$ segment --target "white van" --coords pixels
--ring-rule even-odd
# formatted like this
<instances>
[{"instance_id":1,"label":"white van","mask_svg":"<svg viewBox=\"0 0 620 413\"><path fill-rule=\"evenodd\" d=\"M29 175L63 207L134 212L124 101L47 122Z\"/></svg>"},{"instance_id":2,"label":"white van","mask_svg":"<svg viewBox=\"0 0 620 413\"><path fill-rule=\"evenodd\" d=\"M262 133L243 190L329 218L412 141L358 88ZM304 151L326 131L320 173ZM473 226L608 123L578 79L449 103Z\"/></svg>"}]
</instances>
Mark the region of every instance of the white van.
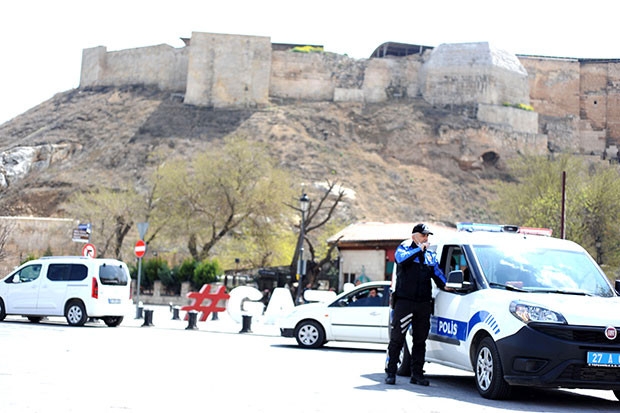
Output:
<instances>
[{"instance_id":1,"label":"white van","mask_svg":"<svg viewBox=\"0 0 620 413\"><path fill-rule=\"evenodd\" d=\"M461 223L453 234L433 239L440 264L448 279L448 285L457 291L434 290L434 308L425 360L474 372L478 392L485 398L499 399L508 397L513 386L559 387L611 390L620 400L620 297L600 267L582 247L571 241L536 234L551 234L542 229L527 229L509 226ZM410 364L408 360L403 360L401 370ZM398 374L408 374L406 369Z\"/></svg>"},{"instance_id":2,"label":"white van","mask_svg":"<svg viewBox=\"0 0 620 413\"><path fill-rule=\"evenodd\" d=\"M26 262L0 281L0 322L8 315L21 315L26 317L32 322L39 322L43 317L64 316L71 326L83 326L89 318L102 319L108 327L119 326L131 305L131 291L129 271L125 263L114 259L79 257L45 257Z\"/></svg>"}]
</instances>

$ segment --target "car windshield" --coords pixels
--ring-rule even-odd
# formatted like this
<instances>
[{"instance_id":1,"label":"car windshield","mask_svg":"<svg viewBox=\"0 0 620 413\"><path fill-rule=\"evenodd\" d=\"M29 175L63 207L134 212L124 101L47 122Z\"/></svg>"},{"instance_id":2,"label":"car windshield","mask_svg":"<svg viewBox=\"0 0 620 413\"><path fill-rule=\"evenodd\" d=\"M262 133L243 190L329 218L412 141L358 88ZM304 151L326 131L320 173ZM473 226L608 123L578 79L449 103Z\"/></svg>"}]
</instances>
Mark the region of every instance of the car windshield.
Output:
<instances>
[{"instance_id":1,"label":"car windshield","mask_svg":"<svg viewBox=\"0 0 620 413\"><path fill-rule=\"evenodd\" d=\"M532 292L547 292L611 297L615 295L605 276L586 253L578 251L570 251L545 248L518 248L513 245L505 247L484 245L473 248L483 273L491 287Z\"/></svg>"}]
</instances>

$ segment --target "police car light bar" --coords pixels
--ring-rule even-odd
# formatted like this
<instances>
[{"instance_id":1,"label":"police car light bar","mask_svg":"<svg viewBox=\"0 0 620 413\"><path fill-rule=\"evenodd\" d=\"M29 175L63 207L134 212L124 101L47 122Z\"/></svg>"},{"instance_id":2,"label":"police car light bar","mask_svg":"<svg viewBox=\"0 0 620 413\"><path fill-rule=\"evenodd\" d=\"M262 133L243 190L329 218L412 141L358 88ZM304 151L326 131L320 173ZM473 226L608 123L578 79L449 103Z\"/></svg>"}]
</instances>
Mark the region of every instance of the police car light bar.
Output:
<instances>
[{"instance_id":1,"label":"police car light bar","mask_svg":"<svg viewBox=\"0 0 620 413\"><path fill-rule=\"evenodd\" d=\"M515 233L519 231L519 227L514 225L489 224L483 223L461 222L456 224L457 230L458 231L474 232L478 231L491 232L508 232Z\"/></svg>"},{"instance_id":2,"label":"police car light bar","mask_svg":"<svg viewBox=\"0 0 620 413\"><path fill-rule=\"evenodd\" d=\"M521 227L513 225L492 224L467 222L456 223L457 231L476 232L480 231L485 232L502 232L517 233L531 235L552 236L552 229L548 228Z\"/></svg>"}]
</instances>

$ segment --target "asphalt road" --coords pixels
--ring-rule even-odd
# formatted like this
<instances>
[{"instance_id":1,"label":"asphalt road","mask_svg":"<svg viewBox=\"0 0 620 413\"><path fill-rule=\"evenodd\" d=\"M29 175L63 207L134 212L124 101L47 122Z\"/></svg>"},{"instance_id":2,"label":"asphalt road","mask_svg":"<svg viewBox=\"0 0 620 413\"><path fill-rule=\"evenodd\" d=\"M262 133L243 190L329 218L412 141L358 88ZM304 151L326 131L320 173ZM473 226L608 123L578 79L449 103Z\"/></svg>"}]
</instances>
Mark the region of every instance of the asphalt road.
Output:
<instances>
[{"instance_id":1,"label":"asphalt road","mask_svg":"<svg viewBox=\"0 0 620 413\"><path fill-rule=\"evenodd\" d=\"M254 320L251 333L240 333L242 326L223 315L217 320L198 322L198 329L186 329L188 323L183 320L171 320L170 313L162 308L155 312L152 326L142 326L143 320L128 318L118 328L108 328L102 323L89 323L83 327L68 327L62 318L35 325L20 317L8 317L0 326L0 408L2 412L39 413L158 412L216 412L223 411L246 412L413 412L617 412L620 405L611 391L578 391L522 389L509 401L494 401L481 398L476 391L472 374L432 364L426 366L430 387L410 385L406 378L398 377L395 387L383 384L385 346L348 343L329 343L324 349L310 350L298 348L294 340L277 336L277 326L260 324L260 320Z\"/></svg>"}]
</instances>

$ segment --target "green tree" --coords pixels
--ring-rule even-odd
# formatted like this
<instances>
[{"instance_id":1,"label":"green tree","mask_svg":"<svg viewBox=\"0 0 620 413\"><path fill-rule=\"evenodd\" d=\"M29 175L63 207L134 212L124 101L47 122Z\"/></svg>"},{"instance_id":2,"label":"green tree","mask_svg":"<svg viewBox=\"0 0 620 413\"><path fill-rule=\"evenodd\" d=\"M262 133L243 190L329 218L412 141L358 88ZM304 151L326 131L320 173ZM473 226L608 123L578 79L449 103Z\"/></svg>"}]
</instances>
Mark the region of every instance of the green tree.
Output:
<instances>
[{"instance_id":1,"label":"green tree","mask_svg":"<svg viewBox=\"0 0 620 413\"><path fill-rule=\"evenodd\" d=\"M248 145L247 141L238 137L230 137L225 140L223 148L199 154L189 163L179 160L168 162L160 168L158 183L154 197L158 200L157 207L152 213L160 220L167 219L167 236L172 237L183 237L186 241L187 249L192 257L199 261L209 257L212 250L216 245L228 236L251 233L252 226L261 228L264 235L284 213L284 200L288 199L291 187L288 176L284 171L276 168L265 147L257 144Z\"/></svg>"},{"instance_id":2,"label":"green tree","mask_svg":"<svg viewBox=\"0 0 620 413\"><path fill-rule=\"evenodd\" d=\"M192 258L186 258L174 271L177 275L177 279L181 282L192 281L196 267L198 263Z\"/></svg>"},{"instance_id":3,"label":"green tree","mask_svg":"<svg viewBox=\"0 0 620 413\"><path fill-rule=\"evenodd\" d=\"M209 284L217 281L217 277L224 273L218 261L206 259L197 264L194 273L191 283L193 289L198 290L205 284Z\"/></svg>"},{"instance_id":4,"label":"green tree","mask_svg":"<svg viewBox=\"0 0 620 413\"><path fill-rule=\"evenodd\" d=\"M620 179L618 167L602 161L593 162L582 157L567 155L561 155L554 158L527 156L517 158L508 162L509 169L515 181L499 183L497 190L498 199L490 204L504 222L524 226L552 228L554 236L561 237L562 223L562 177L564 173L566 177L565 194L565 238L570 239L582 245L595 257L601 252L604 258L603 262L615 269L620 263L620 234L616 218L620 213ZM596 247L597 240L602 245L598 251Z\"/></svg>"},{"instance_id":5,"label":"green tree","mask_svg":"<svg viewBox=\"0 0 620 413\"><path fill-rule=\"evenodd\" d=\"M245 224L241 230L232 232L213 248L212 254L218 258L224 268L234 268L238 265L242 268L261 268L273 266L288 265L294 252L296 236L291 230L291 226L284 221L278 222L273 221L268 225L262 222L256 223L252 221ZM240 263L234 262L237 257Z\"/></svg>"}]
</instances>

